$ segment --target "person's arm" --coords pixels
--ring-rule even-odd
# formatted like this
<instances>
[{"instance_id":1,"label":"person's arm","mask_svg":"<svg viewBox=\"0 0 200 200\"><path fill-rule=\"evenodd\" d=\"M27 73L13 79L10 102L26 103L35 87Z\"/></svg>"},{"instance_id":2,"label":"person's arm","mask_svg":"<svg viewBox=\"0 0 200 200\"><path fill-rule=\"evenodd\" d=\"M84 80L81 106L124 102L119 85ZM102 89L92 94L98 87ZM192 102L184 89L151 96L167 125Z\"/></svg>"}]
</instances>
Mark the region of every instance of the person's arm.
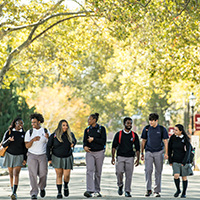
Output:
<instances>
[{"instance_id":1,"label":"person's arm","mask_svg":"<svg viewBox=\"0 0 200 200\"><path fill-rule=\"evenodd\" d=\"M53 146L54 134L53 134L49 137L46 148L46 153L48 161L51 161L51 151Z\"/></svg>"},{"instance_id":2,"label":"person's arm","mask_svg":"<svg viewBox=\"0 0 200 200\"><path fill-rule=\"evenodd\" d=\"M14 137L9 137L9 130L7 130L4 135L2 142L2 146L5 147L9 146L9 145L13 140L14 142Z\"/></svg>"},{"instance_id":3,"label":"person's arm","mask_svg":"<svg viewBox=\"0 0 200 200\"><path fill-rule=\"evenodd\" d=\"M186 142L186 152L184 158L182 162L182 165L184 165L189 161L191 150L191 144L188 142Z\"/></svg>"},{"instance_id":4,"label":"person's arm","mask_svg":"<svg viewBox=\"0 0 200 200\"><path fill-rule=\"evenodd\" d=\"M103 127L101 127L101 138L94 138L94 136L92 141L95 143L102 144L104 144L105 146L107 138L106 135L106 129Z\"/></svg>"},{"instance_id":5,"label":"person's arm","mask_svg":"<svg viewBox=\"0 0 200 200\"><path fill-rule=\"evenodd\" d=\"M85 129L84 133L83 142L83 147L86 152L90 152L90 148L88 146L88 140L87 142L88 136L88 132L87 134L88 129Z\"/></svg>"},{"instance_id":6,"label":"person's arm","mask_svg":"<svg viewBox=\"0 0 200 200\"><path fill-rule=\"evenodd\" d=\"M71 132L72 138L72 142L71 147L74 147L76 145L77 141L74 134Z\"/></svg>"},{"instance_id":7,"label":"person's arm","mask_svg":"<svg viewBox=\"0 0 200 200\"><path fill-rule=\"evenodd\" d=\"M135 166L137 167L139 165L140 155L140 142L137 134L135 132L135 141L134 141L136 152L136 157Z\"/></svg>"},{"instance_id":8,"label":"person's arm","mask_svg":"<svg viewBox=\"0 0 200 200\"><path fill-rule=\"evenodd\" d=\"M141 159L143 162L144 158L144 151L147 140L147 130L148 132L147 126L145 126L142 132L141 139L142 137L141 150Z\"/></svg>"},{"instance_id":9,"label":"person's arm","mask_svg":"<svg viewBox=\"0 0 200 200\"><path fill-rule=\"evenodd\" d=\"M37 136L35 137L28 142L25 142L25 145L28 150L31 146L32 146L33 142L38 141L40 140L40 136Z\"/></svg>"},{"instance_id":10,"label":"person's arm","mask_svg":"<svg viewBox=\"0 0 200 200\"><path fill-rule=\"evenodd\" d=\"M144 160L144 153L145 145L147 141L147 139L142 139L141 148L141 160Z\"/></svg>"},{"instance_id":11,"label":"person's arm","mask_svg":"<svg viewBox=\"0 0 200 200\"><path fill-rule=\"evenodd\" d=\"M168 159L168 139L164 139L163 142L164 140L165 152L164 158L167 159Z\"/></svg>"},{"instance_id":12,"label":"person's arm","mask_svg":"<svg viewBox=\"0 0 200 200\"><path fill-rule=\"evenodd\" d=\"M116 149L114 148L112 148L111 155L112 153L112 157L111 164L114 165L115 165L115 155Z\"/></svg>"},{"instance_id":13,"label":"person's arm","mask_svg":"<svg viewBox=\"0 0 200 200\"><path fill-rule=\"evenodd\" d=\"M113 164L114 166L115 162L115 155L116 149L119 144L118 139L119 141L119 133L120 132L116 133L113 140L111 153L112 157L111 164Z\"/></svg>"},{"instance_id":14,"label":"person's arm","mask_svg":"<svg viewBox=\"0 0 200 200\"><path fill-rule=\"evenodd\" d=\"M172 166L172 145L173 135L172 135L169 140L168 147L168 160L170 165Z\"/></svg>"}]
</instances>

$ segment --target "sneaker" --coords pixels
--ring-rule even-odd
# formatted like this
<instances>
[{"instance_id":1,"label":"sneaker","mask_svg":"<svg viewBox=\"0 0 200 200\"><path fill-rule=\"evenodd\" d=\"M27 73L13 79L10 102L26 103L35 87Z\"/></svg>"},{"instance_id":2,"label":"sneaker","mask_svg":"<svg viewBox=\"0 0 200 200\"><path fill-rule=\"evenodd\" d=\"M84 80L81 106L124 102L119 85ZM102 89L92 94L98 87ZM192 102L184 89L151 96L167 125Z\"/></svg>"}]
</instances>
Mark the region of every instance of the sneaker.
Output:
<instances>
[{"instance_id":1,"label":"sneaker","mask_svg":"<svg viewBox=\"0 0 200 200\"><path fill-rule=\"evenodd\" d=\"M69 190L68 185L65 189L64 187L64 195L65 197L69 196Z\"/></svg>"},{"instance_id":2,"label":"sneaker","mask_svg":"<svg viewBox=\"0 0 200 200\"><path fill-rule=\"evenodd\" d=\"M123 185L119 187L118 190L118 194L121 195L123 194Z\"/></svg>"},{"instance_id":3,"label":"sneaker","mask_svg":"<svg viewBox=\"0 0 200 200\"><path fill-rule=\"evenodd\" d=\"M125 197L132 197L130 193L131 192L125 192Z\"/></svg>"},{"instance_id":4,"label":"sneaker","mask_svg":"<svg viewBox=\"0 0 200 200\"><path fill-rule=\"evenodd\" d=\"M99 193L101 192L97 192L95 196L97 197L101 197L103 196Z\"/></svg>"},{"instance_id":5,"label":"sneaker","mask_svg":"<svg viewBox=\"0 0 200 200\"><path fill-rule=\"evenodd\" d=\"M31 199L37 199L37 195L33 195L32 194Z\"/></svg>"},{"instance_id":6,"label":"sneaker","mask_svg":"<svg viewBox=\"0 0 200 200\"><path fill-rule=\"evenodd\" d=\"M161 196L158 192L154 192L154 197L161 197Z\"/></svg>"},{"instance_id":7,"label":"sneaker","mask_svg":"<svg viewBox=\"0 0 200 200\"><path fill-rule=\"evenodd\" d=\"M15 194L14 192L11 196L11 198L12 200L16 200L17 198L16 192Z\"/></svg>"},{"instance_id":8,"label":"sneaker","mask_svg":"<svg viewBox=\"0 0 200 200\"><path fill-rule=\"evenodd\" d=\"M87 190L84 194L84 196L88 198L91 197L92 197L92 193L88 191Z\"/></svg>"},{"instance_id":9,"label":"sneaker","mask_svg":"<svg viewBox=\"0 0 200 200\"><path fill-rule=\"evenodd\" d=\"M64 198L63 197L61 193L60 193L58 193L57 198L58 199Z\"/></svg>"},{"instance_id":10,"label":"sneaker","mask_svg":"<svg viewBox=\"0 0 200 200\"><path fill-rule=\"evenodd\" d=\"M178 197L181 192L181 190L177 190L175 194L174 193L174 197Z\"/></svg>"},{"instance_id":11,"label":"sneaker","mask_svg":"<svg viewBox=\"0 0 200 200\"><path fill-rule=\"evenodd\" d=\"M41 190L40 191L40 195L42 198L45 197L45 193L46 195L45 190L45 189Z\"/></svg>"},{"instance_id":12,"label":"sneaker","mask_svg":"<svg viewBox=\"0 0 200 200\"><path fill-rule=\"evenodd\" d=\"M182 193L181 196L181 198L186 198L186 195Z\"/></svg>"},{"instance_id":13,"label":"sneaker","mask_svg":"<svg viewBox=\"0 0 200 200\"><path fill-rule=\"evenodd\" d=\"M146 197L148 197L152 194L152 190L147 190L145 194Z\"/></svg>"}]
</instances>

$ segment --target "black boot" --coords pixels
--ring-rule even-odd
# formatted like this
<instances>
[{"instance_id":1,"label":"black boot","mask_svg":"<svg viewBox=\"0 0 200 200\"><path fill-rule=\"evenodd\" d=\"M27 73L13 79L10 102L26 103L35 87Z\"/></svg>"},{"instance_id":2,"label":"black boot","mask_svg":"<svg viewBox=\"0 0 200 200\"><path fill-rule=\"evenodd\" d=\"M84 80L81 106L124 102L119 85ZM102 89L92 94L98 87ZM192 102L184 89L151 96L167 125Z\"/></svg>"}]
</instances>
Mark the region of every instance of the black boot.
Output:
<instances>
[{"instance_id":1,"label":"black boot","mask_svg":"<svg viewBox=\"0 0 200 200\"><path fill-rule=\"evenodd\" d=\"M182 181L183 187L183 191L181 195L181 198L186 198L186 192L188 184L188 180L184 181Z\"/></svg>"}]
</instances>

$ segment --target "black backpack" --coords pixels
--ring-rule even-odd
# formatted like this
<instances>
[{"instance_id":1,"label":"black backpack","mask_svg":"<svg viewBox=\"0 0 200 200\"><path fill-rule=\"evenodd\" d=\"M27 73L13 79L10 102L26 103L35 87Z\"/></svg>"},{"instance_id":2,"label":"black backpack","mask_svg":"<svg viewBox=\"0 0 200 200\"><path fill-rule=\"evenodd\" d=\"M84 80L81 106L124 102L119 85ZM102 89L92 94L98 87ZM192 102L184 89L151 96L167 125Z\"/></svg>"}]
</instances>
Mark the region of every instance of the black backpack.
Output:
<instances>
[{"instance_id":1,"label":"black backpack","mask_svg":"<svg viewBox=\"0 0 200 200\"><path fill-rule=\"evenodd\" d=\"M32 127L29 131L30 135L30 138L33 132L33 128ZM48 132L46 128L44 128L44 132L47 133L48 133Z\"/></svg>"}]
</instances>

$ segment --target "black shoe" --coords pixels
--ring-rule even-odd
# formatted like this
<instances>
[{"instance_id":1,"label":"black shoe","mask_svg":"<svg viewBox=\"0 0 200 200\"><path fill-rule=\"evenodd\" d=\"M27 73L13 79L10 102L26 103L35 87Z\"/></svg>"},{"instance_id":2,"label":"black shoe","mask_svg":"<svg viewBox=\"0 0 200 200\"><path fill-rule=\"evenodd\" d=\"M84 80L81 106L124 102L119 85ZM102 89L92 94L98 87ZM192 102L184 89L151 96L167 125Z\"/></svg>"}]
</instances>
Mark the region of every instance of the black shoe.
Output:
<instances>
[{"instance_id":1,"label":"black shoe","mask_svg":"<svg viewBox=\"0 0 200 200\"><path fill-rule=\"evenodd\" d=\"M176 191L176 193L174 195L174 197L178 197L181 192L181 190L180 190Z\"/></svg>"},{"instance_id":2,"label":"black shoe","mask_svg":"<svg viewBox=\"0 0 200 200\"><path fill-rule=\"evenodd\" d=\"M146 197L148 197L152 194L152 190L147 190L145 194Z\"/></svg>"},{"instance_id":3,"label":"black shoe","mask_svg":"<svg viewBox=\"0 0 200 200\"><path fill-rule=\"evenodd\" d=\"M32 194L31 199L37 199L37 195L33 195Z\"/></svg>"},{"instance_id":4,"label":"black shoe","mask_svg":"<svg viewBox=\"0 0 200 200\"><path fill-rule=\"evenodd\" d=\"M16 192L15 194L14 192L11 196L11 198L12 200L16 200L17 198Z\"/></svg>"},{"instance_id":5,"label":"black shoe","mask_svg":"<svg viewBox=\"0 0 200 200\"><path fill-rule=\"evenodd\" d=\"M186 198L186 195L182 193L181 196L181 198Z\"/></svg>"},{"instance_id":6,"label":"black shoe","mask_svg":"<svg viewBox=\"0 0 200 200\"><path fill-rule=\"evenodd\" d=\"M64 187L64 195L65 197L69 196L69 190L68 185L65 189Z\"/></svg>"},{"instance_id":7,"label":"black shoe","mask_svg":"<svg viewBox=\"0 0 200 200\"><path fill-rule=\"evenodd\" d=\"M45 189L41 190L40 191L40 195L42 198L45 197L45 193L46 195L45 190Z\"/></svg>"},{"instance_id":8,"label":"black shoe","mask_svg":"<svg viewBox=\"0 0 200 200\"><path fill-rule=\"evenodd\" d=\"M102 197L102 196L99 191L98 193L97 191L96 196L97 197Z\"/></svg>"},{"instance_id":9,"label":"black shoe","mask_svg":"<svg viewBox=\"0 0 200 200\"><path fill-rule=\"evenodd\" d=\"M119 187L118 190L118 194L121 195L123 194L123 185Z\"/></svg>"},{"instance_id":10,"label":"black shoe","mask_svg":"<svg viewBox=\"0 0 200 200\"><path fill-rule=\"evenodd\" d=\"M161 196L158 192L154 192L154 197L161 197Z\"/></svg>"},{"instance_id":11,"label":"black shoe","mask_svg":"<svg viewBox=\"0 0 200 200\"><path fill-rule=\"evenodd\" d=\"M84 196L88 198L91 197L92 197L92 193L88 191L87 190L84 194Z\"/></svg>"},{"instance_id":12,"label":"black shoe","mask_svg":"<svg viewBox=\"0 0 200 200\"><path fill-rule=\"evenodd\" d=\"M125 197L132 197L130 193L131 192L125 192Z\"/></svg>"},{"instance_id":13,"label":"black shoe","mask_svg":"<svg viewBox=\"0 0 200 200\"><path fill-rule=\"evenodd\" d=\"M64 198L63 197L61 193L60 193L58 193L57 198L58 199Z\"/></svg>"}]
</instances>

